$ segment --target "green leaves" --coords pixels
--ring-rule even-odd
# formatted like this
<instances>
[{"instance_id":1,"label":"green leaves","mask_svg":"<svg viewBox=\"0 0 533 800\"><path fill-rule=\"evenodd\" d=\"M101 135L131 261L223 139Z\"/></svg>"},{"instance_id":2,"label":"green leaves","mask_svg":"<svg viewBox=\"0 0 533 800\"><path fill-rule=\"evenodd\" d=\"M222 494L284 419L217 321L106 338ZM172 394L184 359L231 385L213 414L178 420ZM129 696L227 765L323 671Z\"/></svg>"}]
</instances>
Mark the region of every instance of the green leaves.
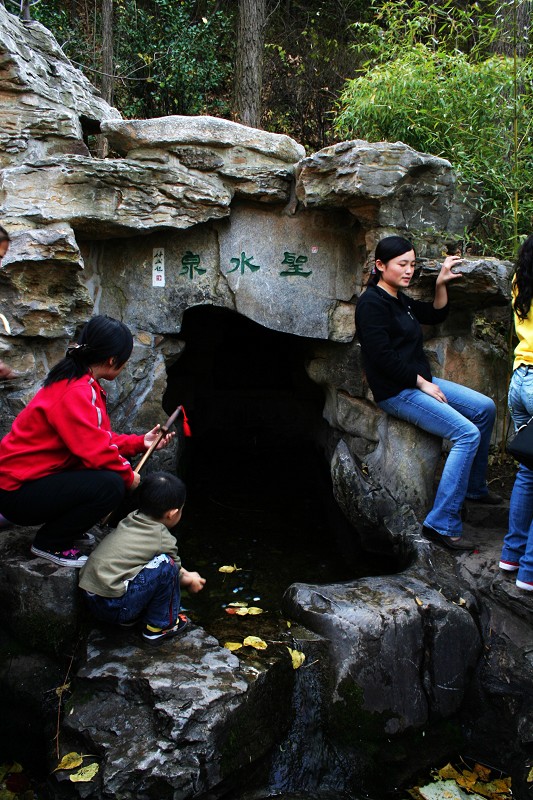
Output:
<instances>
[{"instance_id":1,"label":"green leaves","mask_svg":"<svg viewBox=\"0 0 533 800\"><path fill-rule=\"evenodd\" d=\"M437 6L403 0L380 3L375 0L377 24L358 27L369 36L368 45L374 56L357 77L346 82L339 101L335 128L340 139L362 138L372 141L402 141L415 149L448 158L457 172L464 194L477 205L480 220L477 229L469 233L472 241L482 240L482 247L493 255L512 256L515 234L530 233L533 202L528 187L533 166L533 147L530 112L533 89L533 64L531 58L517 59L489 54L494 35L493 15L482 15L476 5L461 10L449 1ZM519 192L519 216L515 217L514 190ZM366 44L362 40L358 46L361 51Z\"/></svg>"}]
</instances>

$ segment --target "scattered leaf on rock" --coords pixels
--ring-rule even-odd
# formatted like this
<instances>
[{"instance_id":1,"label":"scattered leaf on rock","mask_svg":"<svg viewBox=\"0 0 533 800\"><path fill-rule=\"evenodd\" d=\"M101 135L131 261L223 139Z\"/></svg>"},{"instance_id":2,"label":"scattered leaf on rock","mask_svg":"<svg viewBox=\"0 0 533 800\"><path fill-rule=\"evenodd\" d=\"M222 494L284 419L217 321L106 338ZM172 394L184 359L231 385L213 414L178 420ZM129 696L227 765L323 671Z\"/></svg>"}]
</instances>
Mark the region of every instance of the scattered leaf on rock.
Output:
<instances>
[{"instance_id":1,"label":"scattered leaf on rock","mask_svg":"<svg viewBox=\"0 0 533 800\"><path fill-rule=\"evenodd\" d=\"M242 568L238 568L235 564L232 566L225 565L220 567L218 571L222 573L226 573L229 574L238 571L242 571Z\"/></svg>"},{"instance_id":2,"label":"scattered leaf on rock","mask_svg":"<svg viewBox=\"0 0 533 800\"><path fill-rule=\"evenodd\" d=\"M254 636L249 636L244 639L243 644L245 646L250 646L258 650L263 650L267 648L267 643L258 637Z\"/></svg>"},{"instance_id":3,"label":"scattered leaf on rock","mask_svg":"<svg viewBox=\"0 0 533 800\"><path fill-rule=\"evenodd\" d=\"M242 648L242 643L236 642L225 642L223 647L233 652Z\"/></svg>"},{"instance_id":4,"label":"scattered leaf on rock","mask_svg":"<svg viewBox=\"0 0 533 800\"><path fill-rule=\"evenodd\" d=\"M76 773L74 773L69 776L69 780L73 782L90 782L94 778L97 773L99 769L99 765L97 763L93 763L83 768Z\"/></svg>"},{"instance_id":5,"label":"scattered leaf on rock","mask_svg":"<svg viewBox=\"0 0 533 800\"><path fill-rule=\"evenodd\" d=\"M291 649L290 647L287 647L292 660L293 669L297 669L302 666L304 662L306 657L304 653L295 649Z\"/></svg>"},{"instance_id":6,"label":"scattered leaf on rock","mask_svg":"<svg viewBox=\"0 0 533 800\"><path fill-rule=\"evenodd\" d=\"M527 782L533 782L533 766L531 767L526 779Z\"/></svg>"},{"instance_id":7,"label":"scattered leaf on rock","mask_svg":"<svg viewBox=\"0 0 533 800\"><path fill-rule=\"evenodd\" d=\"M55 691L56 695L61 698L64 692L69 690L70 688L70 683L66 683L56 688Z\"/></svg>"},{"instance_id":8,"label":"scattered leaf on rock","mask_svg":"<svg viewBox=\"0 0 533 800\"><path fill-rule=\"evenodd\" d=\"M79 766L83 763L83 756L76 752L70 752L63 757L57 766L54 771L61 770L66 770L73 769Z\"/></svg>"},{"instance_id":9,"label":"scattered leaf on rock","mask_svg":"<svg viewBox=\"0 0 533 800\"><path fill-rule=\"evenodd\" d=\"M228 607L226 607L225 610L226 613L230 615L234 615L237 613L237 609Z\"/></svg>"},{"instance_id":10,"label":"scattered leaf on rock","mask_svg":"<svg viewBox=\"0 0 533 800\"><path fill-rule=\"evenodd\" d=\"M244 608L248 606L248 603L244 601L236 601L226 604L230 607L235 608Z\"/></svg>"},{"instance_id":11,"label":"scattered leaf on rock","mask_svg":"<svg viewBox=\"0 0 533 800\"><path fill-rule=\"evenodd\" d=\"M417 596L415 596L415 601L419 607L423 605L423 601Z\"/></svg>"}]
</instances>

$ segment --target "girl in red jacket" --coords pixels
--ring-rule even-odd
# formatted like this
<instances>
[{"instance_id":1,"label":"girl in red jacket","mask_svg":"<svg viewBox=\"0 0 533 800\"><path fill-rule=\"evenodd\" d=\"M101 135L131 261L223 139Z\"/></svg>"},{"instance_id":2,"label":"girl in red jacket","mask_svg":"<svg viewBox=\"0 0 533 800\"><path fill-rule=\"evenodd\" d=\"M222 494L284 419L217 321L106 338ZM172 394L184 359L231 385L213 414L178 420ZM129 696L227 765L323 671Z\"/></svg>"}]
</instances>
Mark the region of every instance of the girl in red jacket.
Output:
<instances>
[{"instance_id":1,"label":"girl in red jacket","mask_svg":"<svg viewBox=\"0 0 533 800\"><path fill-rule=\"evenodd\" d=\"M41 389L15 420L11 430L0 443L0 512L13 523L21 525L40 525L31 548L32 553L62 566L81 567L87 559L77 548L94 543L94 536L88 532L91 527L119 505L127 490L135 489L140 480L127 459L148 449L158 434L159 425L144 435L119 435L112 432L106 406L106 394L99 384L100 379L114 380L122 370L133 349L133 336L125 324L106 316L96 316L85 325L76 344L69 347L66 355L48 374ZM157 448L167 446L174 434L168 434Z\"/></svg>"}]
</instances>

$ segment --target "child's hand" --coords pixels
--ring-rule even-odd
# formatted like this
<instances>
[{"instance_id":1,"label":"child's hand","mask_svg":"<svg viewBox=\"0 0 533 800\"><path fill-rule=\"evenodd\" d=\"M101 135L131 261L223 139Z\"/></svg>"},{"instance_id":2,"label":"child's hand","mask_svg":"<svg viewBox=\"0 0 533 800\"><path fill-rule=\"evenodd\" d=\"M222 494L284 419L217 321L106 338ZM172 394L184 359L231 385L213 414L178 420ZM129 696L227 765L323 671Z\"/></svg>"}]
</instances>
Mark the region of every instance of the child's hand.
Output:
<instances>
[{"instance_id":1,"label":"child's hand","mask_svg":"<svg viewBox=\"0 0 533 800\"><path fill-rule=\"evenodd\" d=\"M180 573L180 585L192 593L196 593L202 590L206 582L206 579L200 576L198 572L194 571L190 572L182 567Z\"/></svg>"}]
</instances>

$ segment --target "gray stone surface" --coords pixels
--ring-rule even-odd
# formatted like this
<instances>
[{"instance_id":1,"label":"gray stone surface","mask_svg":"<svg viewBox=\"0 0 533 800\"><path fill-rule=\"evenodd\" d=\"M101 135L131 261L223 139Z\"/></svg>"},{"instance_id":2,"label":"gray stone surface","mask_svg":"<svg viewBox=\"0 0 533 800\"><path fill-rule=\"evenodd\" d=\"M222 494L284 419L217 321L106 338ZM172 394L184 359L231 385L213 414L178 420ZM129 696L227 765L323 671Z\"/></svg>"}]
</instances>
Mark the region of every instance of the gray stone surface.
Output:
<instances>
[{"instance_id":1,"label":"gray stone surface","mask_svg":"<svg viewBox=\"0 0 533 800\"><path fill-rule=\"evenodd\" d=\"M160 228L180 229L229 214L230 194L217 179L194 175L180 167L167 168L125 159L102 161L81 156L65 156L60 158L48 158L4 170L0 180L0 200L5 218L24 218L34 225L46 225L59 222L67 222L79 232L93 234L94 239L128 235Z\"/></svg>"},{"instance_id":2,"label":"gray stone surface","mask_svg":"<svg viewBox=\"0 0 533 800\"><path fill-rule=\"evenodd\" d=\"M346 206L367 227L390 227L419 232L447 231L461 234L468 222L468 213L460 197L456 196L455 179L450 163L444 159L417 152L401 142L391 143L372 143L362 140L353 140L328 147L302 160L296 188L297 196L306 207Z\"/></svg>"},{"instance_id":3,"label":"gray stone surface","mask_svg":"<svg viewBox=\"0 0 533 800\"><path fill-rule=\"evenodd\" d=\"M20 642L47 654L60 654L75 641L78 628L79 615L77 583L78 579L77 570L61 568L48 561L32 556L30 550L36 529L14 528L0 533L0 593L1 621Z\"/></svg>"},{"instance_id":4,"label":"gray stone surface","mask_svg":"<svg viewBox=\"0 0 533 800\"><path fill-rule=\"evenodd\" d=\"M242 662L200 628L193 627L181 637L157 649L143 644L137 634L93 631L88 639L86 658L76 674L76 689L70 701L71 712L64 719L63 734L83 740L84 751L100 754L99 787L92 786L92 794L98 797L151 798L155 794L183 800L209 792L218 797L224 784L231 786L239 772L257 762L280 740L290 721L290 699L294 677L289 658L267 669Z\"/></svg>"},{"instance_id":5,"label":"gray stone surface","mask_svg":"<svg viewBox=\"0 0 533 800\"><path fill-rule=\"evenodd\" d=\"M61 153L87 154L88 150L83 140L82 116L96 123L103 119L120 118L120 113L105 102L81 72L70 63L48 30L37 22L24 25L0 4L0 28L2 32L0 44L0 168L28 160ZM12 113L15 106L18 113Z\"/></svg>"},{"instance_id":6,"label":"gray stone surface","mask_svg":"<svg viewBox=\"0 0 533 800\"><path fill-rule=\"evenodd\" d=\"M224 119L207 116L193 118L186 116L170 116L161 118L142 120L108 120L102 123L102 131L116 150L123 154L128 154L133 148L159 148L165 150L171 150L182 145L193 145L197 147L209 147L217 149L242 148L252 150L276 160L291 164L298 162L305 154L305 149L294 140L287 136L257 129Z\"/></svg>"}]
</instances>

